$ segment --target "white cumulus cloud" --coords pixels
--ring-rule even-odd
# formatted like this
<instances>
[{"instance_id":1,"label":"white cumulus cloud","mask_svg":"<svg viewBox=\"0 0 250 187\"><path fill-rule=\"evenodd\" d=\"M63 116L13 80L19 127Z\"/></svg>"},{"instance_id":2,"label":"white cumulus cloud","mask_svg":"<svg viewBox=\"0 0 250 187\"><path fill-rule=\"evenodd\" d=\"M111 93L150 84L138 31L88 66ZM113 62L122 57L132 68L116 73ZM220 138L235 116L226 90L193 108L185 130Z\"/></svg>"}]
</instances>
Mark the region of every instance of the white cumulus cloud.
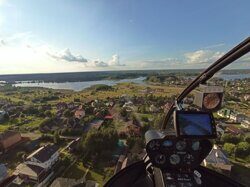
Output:
<instances>
[{"instance_id":1,"label":"white cumulus cloud","mask_svg":"<svg viewBox=\"0 0 250 187\"><path fill-rule=\"evenodd\" d=\"M98 59L97 60L89 61L86 65L86 66L91 67L107 67L108 65L108 64Z\"/></svg>"},{"instance_id":2,"label":"white cumulus cloud","mask_svg":"<svg viewBox=\"0 0 250 187\"><path fill-rule=\"evenodd\" d=\"M186 59L187 64L197 64L210 63L215 61L220 58L220 57L224 55L224 52L205 50L198 50L194 52L190 52L185 54L184 55Z\"/></svg>"},{"instance_id":3,"label":"white cumulus cloud","mask_svg":"<svg viewBox=\"0 0 250 187\"><path fill-rule=\"evenodd\" d=\"M108 63L109 66L124 66L124 64L120 64L120 60L119 55L115 54L112 56L112 58Z\"/></svg>"},{"instance_id":4,"label":"white cumulus cloud","mask_svg":"<svg viewBox=\"0 0 250 187\"><path fill-rule=\"evenodd\" d=\"M87 59L86 60L83 56L79 55L73 55L70 50L71 49L66 48L68 49L63 50L63 51L58 53L54 53L48 52L48 55L58 60L62 60L70 62L80 62L84 63L88 62Z\"/></svg>"}]
</instances>

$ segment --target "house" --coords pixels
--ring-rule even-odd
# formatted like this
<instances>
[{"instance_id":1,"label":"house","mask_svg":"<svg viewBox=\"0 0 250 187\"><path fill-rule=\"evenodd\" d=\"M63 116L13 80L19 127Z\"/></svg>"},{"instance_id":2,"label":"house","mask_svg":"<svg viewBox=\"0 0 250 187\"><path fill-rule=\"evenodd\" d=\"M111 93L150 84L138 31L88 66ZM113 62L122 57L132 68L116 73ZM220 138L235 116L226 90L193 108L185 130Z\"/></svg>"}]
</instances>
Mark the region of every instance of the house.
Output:
<instances>
[{"instance_id":1,"label":"house","mask_svg":"<svg viewBox=\"0 0 250 187\"><path fill-rule=\"evenodd\" d=\"M232 120L236 123L240 123L245 119L247 118L245 115L237 113L231 113L230 118Z\"/></svg>"},{"instance_id":2,"label":"house","mask_svg":"<svg viewBox=\"0 0 250 187\"><path fill-rule=\"evenodd\" d=\"M245 128L250 128L250 119L246 119L241 122L241 126Z\"/></svg>"},{"instance_id":3,"label":"house","mask_svg":"<svg viewBox=\"0 0 250 187\"><path fill-rule=\"evenodd\" d=\"M107 121L108 120L113 120L113 116L111 115L107 115L103 118Z\"/></svg>"},{"instance_id":4,"label":"house","mask_svg":"<svg viewBox=\"0 0 250 187\"><path fill-rule=\"evenodd\" d=\"M125 108L127 112L131 112L135 110L134 109L133 107L126 106L128 107L125 107Z\"/></svg>"},{"instance_id":5,"label":"house","mask_svg":"<svg viewBox=\"0 0 250 187\"><path fill-rule=\"evenodd\" d=\"M97 100L95 100L91 102L91 106L94 107L98 107L99 105L99 101Z\"/></svg>"},{"instance_id":6,"label":"house","mask_svg":"<svg viewBox=\"0 0 250 187\"><path fill-rule=\"evenodd\" d=\"M219 121L217 125L223 128L223 127L227 127L229 125L227 123L220 121Z\"/></svg>"},{"instance_id":7,"label":"house","mask_svg":"<svg viewBox=\"0 0 250 187\"><path fill-rule=\"evenodd\" d=\"M108 101L110 102L105 103L106 106L112 108L113 107L115 103L112 101Z\"/></svg>"},{"instance_id":8,"label":"house","mask_svg":"<svg viewBox=\"0 0 250 187\"><path fill-rule=\"evenodd\" d=\"M153 90L149 87L146 88L140 91L142 94L153 94ZM163 91L164 91L164 90L163 89Z\"/></svg>"},{"instance_id":9,"label":"house","mask_svg":"<svg viewBox=\"0 0 250 187\"><path fill-rule=\"evenodd\" d=\"M7 100L2 100L1 98L0 102L0 106L3 106L9 103L8 102Z\"/></svg>"},{"instance_id":10,"label":"house","mask_svg":"<svg viewBox=\"0 0 250 187\"><path fill-rule=\"evenodd\" d=\"M130 166L131 159L130 161L129 157L126 157L123 162L121 168L121 170L128 166L129 164Z\"/></svg>"},{"instance_id":11,"label":"house","mask_svg":"<svg viewBox=\"0 0 250 187\"><path fill-rule=\"evenodd\" d=\"M47 172L44 168L40 167L40 166L23 163L22 163L17 166L15 171L13 174L17 176L15 180L12 183L16 184L21 186L22 185L29 183L36 184L39 186L43 186L43 184L54 174L51 172Z\"/></svg>"},{"instance_id":12,"label":"house","mask_svg":"<svg viewBox=\"0 0 250 187\"><path fill-rule=\"evenodd\" d=\"M119 172L122 168L122 165L126 157L125 155L120 155L115 168L114 173L115 174Z\"/></svg>"},{"instance_id":13,"label":"house","mask_svg":"<svg viewBox=\"0 0 250 187\"><path fill-rule=\"evenodd\" d=\"M233 125L229 125L226 129L226 131L231 133L232 134L236 135L244 133L243 132L243 131Z\"/></svg>"},{"instance_id":14,"label":"house","mask_svg":"<svg viewBox=\"0 0 250 187\"><path fill-rule=\"evenodd\" d=\"M150 112L155 113L159 111L159 109L157 107L152 104L151 106L150 104L149 110Z\"/></svg>"},{"instance_id":15,"label":"house","mask_svg":"<svg viewBox=\"0 0 250 187\"><path fill-rule=\"evenodd\" d=\"M103 123L104 121L105 120L95 119L91 121L91 122L84 126L84 132L88 132L91 128L94 128L99 129Z\"/></svg>"},{"instance_id":16,"label":"house","mask_svg":"<svg viewBox=\"0 0 250 187\"><path fill-rule=\"evenodd\" d=\"M171 107L172 104L169 102L164 105L160 107L164 110L164 113L168 112Z\"/></svg>"},{"instance_id":17,"label":"house","mask_svg":"<svg viewBox=\"0 0 250 187\"><path fill-rule=\"evenodd\" d=\"M13 174L17 176L17 177L14 181L15 184L22 185L23 183L27 184L28 183L34 183L36 187L37 186L44 186L44 185L54 173L51 170L51 169L59 159L59 154L58 149L60 148L55 145L46 145L42 147L41 147L28 156L23 163L19 164Z\"/></svg>"},{"instance_id":18,"label":"house","mask_svg":"<svg viewBox=\"0 0 250 187\"><path fill-rule=\"evenodd\" d=\"M128 123L126 127L126 130L128 134L139 135L140 135L141 129L142 128L138 125L136 125L132 123Z\"/></svg>"},{"instance_id":19,"label":"house","mask_svg":"<svg viewBox=\"0 0 250 187\"><path fill-rule=\"evenodd\" d=\"M127 101L129 102L125 102L123 106L123 108L125 108L127 112L131 112L135 109L133 107L134 105L132 101Z\"/></svg>"},{"instance_id":20,"label":"house","mask_svg":"<svg viewBox=\"0 0 250 187\"><path fill-rule=\"evenodd\" d=\"M221 136L223 135L225 131L224 131L223 127L222 129L219 125L216 125L216 130L218 135Z\"/></svg>"},{"instance_id":21,"label":"house","mask_svg":"<svg viewBox=\"0 0 250 187\"><path fill-rule=\"evenodd\" d=\"M59 153L58 151L59 147L55 145L49 145L49 144L42 147L41 147L32 153L26 158L24 163L26 164L38 166L43 168L46 170L50 169L59 159Z\"/></svg>"},{"instance_id":22,"label":"house","mask_svg":"<svg viewBox=\"0 0 250 187\"><path fill-rule=\"evenodd\" d=\"M3 110L0 110L0 120L1 122L4 118L4 116L8 113Z\"/></svg>"},{"instance_id":23,"label":"house","mask_svg":"<svg viewBox=\"0 0 250 187\"><path fill-rule=\"evenodd\" d=\"M73 102L69 102L71 103L68 103L67 107L70 109L74 109L75 108L75 104Z\"/></svg>"},{"instance_id":24,"label":"house","mask_svg":"<svg viewBox=\"0 0 250 187\"><path fill-rule=\"evenodd\" d=\"M3 108L5 112L11 113L17 110L18 108L18 107L12 104L7 104L2 107Z\"/></svg>"},{"instance_id":25,"label":"house","mask_svg":"<svg viewBox=\"0 0 250 187\"><path fill-rule=\"evenodd\" d=\"M163 93L164 91L164 89L160 88L158 88L157 87L156 92Z\"/></svg>"},{"instance_id":26,"label":"house","mask_svg":"<svg viewBox=\"0 0 250 187\"><path fill-rule=\"evenodd\" d=\"M81 118L85 117L85 110L81 109L77 109L74 114L75 118L79 119L83 119Z\"/></svg>"},{"instance_id":27,"label":"house","mask_svg":"<svg viewBox=\"0 0 250 187\"><path fill-rule=\"evenodd\" d=\"M58 110L63 110L67 109L68 106L67 105L65 102L60 102L56 104L57 111Z\"/></svg>"},{"instance_id":28,"label":"house","mask_svg":"<svg viewBox=\"0 0 250 187\"><path fill-rule=\"evenodd\" d=\"M218 115L224 118L229 118L231 113L233 112L229 109L224 108L220 110L217 112Z\"/></svg>"},{"instance_id":29,"label":"house","mask_svg":"<svg viewBox=\"0 0 250 187\"><path fill-rule=\"evenodd\" d=\"M131 153L127 154L127 155L122 164L121 169L121 170L132 164L134 162L132 158L132 155L134 155L134 153ZM136 156L137 154L138 158L142 160L144 157L146 153L145 152L141 152L141 155L137 153Z\"/></svg>"},{"instance_id":30,"label":"house","mask_svg":"<svg viewBox=\"0 0 250 187\"><path fill-rule=\"evenodd\" d=\"M211 151L208 156L204 159L203 164L206 166L211 165L216 168L217 168L230 172L231 170L232 165L228 159L225 153L216 145L214 145Z\"/></svg>"},{"instance_id":31,"label":"house","mask_svg":"<svg viewBox=\"0 0 250 187\"><path fill-rule=\"evenodd\" d=\"M120 101L128 101L130 98L131 97L126 94L122 94L120 97Z\"/></svg>"},{"instance_id":32,"label":"house","mask_svg":"<svg viewBox=\"0 0 250 187\"><path fill-rule=\"evenodd\" d=\"M123 106L123 108L129 107L133 107L133 102L131 101L126 102Z\"/></svg>"},{"instance_id":33,"label":"house","mask_svg":"<svg viewBox=\"0 0 250 187\"><path fill-rule=\"evenodd\" d=\"M63 115L63 110L58 110L56 113L56 118L61 118Z\"/></svg>"},{"instance_id":34,"label":"house","mask_svg":"<svg viewBox=\"0 0 250 187\"><path fill-rule=\"evenodd\" d=\"M243 97L245 101L249 101L250 99L250 94L245 94L247 95L243 95L245 96Z\"/></svg>"},{"instance_id":35,"label":"house","mask_svg":"<svg viewBox=\"0 0 250 187\"><path fill-rule=\"evenodd\" d=\"M1 183L2 182L6 179L8 175L6 166L4 164L0 164L0 185Z\"/></svg>"},{"instance_id":36,"label":"house","mask_svg":"<svg viewBox=\"0 0 250 187\"><path fill-rule=\"evenodd\" d=\"M11 131L5 131L5 132L0 134L0 154L6 151L10 148L18 143L22 140L21 134L19 132Z\"/></svg>"},{"instance_id":37,"label":"house","mask_svg":"<svg viewBox=\"0 0 250 187\"><path fill-rule=\"evenodd\" d=\"M185 105L186 104L190 104L189 105L193 103L194 102L194 98L192 97L186 97L184 100Z\"/></svg>"},{"instance_id":38,"label":"house","mask_svg":"<svg viewBox=\"0 0 250 187\"><path fill-rule=\"evenodd\" d=\"M60 178L56 178L50 186L51 187L74 187L78 186L85 187L97 187L100 185L94 181L90 180L86 180L84 176L83 178L77 180L77 179L66 178L58 177Z\"/></svg>"}]
</instances>

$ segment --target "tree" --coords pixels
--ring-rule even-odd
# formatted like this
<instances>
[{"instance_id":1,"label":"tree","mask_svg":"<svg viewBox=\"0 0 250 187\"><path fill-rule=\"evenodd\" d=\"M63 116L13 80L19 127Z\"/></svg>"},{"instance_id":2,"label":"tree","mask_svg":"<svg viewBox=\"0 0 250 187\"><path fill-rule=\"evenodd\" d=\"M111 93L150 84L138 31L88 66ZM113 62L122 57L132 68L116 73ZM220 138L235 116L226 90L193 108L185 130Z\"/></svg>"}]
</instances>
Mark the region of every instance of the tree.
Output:
<instances>
[{"instance_id":1,"label":"tree","mask_svg":"<svg viewBox=\"0 0 250 187\"><path fill-rule=\"evenodd\" d=\"M155 117L154 124L154 128L159 129L161 127L163 116L162 115L158 115Z\"/></svg>"},{"instance_id":2,"label":"tree","mask_svg":"<svg viewBox=\"0 0 250 187\"><path fill-rule=\"evenodd\" d=\"M244 141L250 143L250 136L246 136L244 139Z\"/></svg>"},{"instance_id":3,"label":"tree","mask_svg":"<svg viewBox=\"0 0 250 187\"><path fill-rule=\"evenodd\" d=\"M114 150L116 148L118 140L118 135L116 130L109 128L105 128L99 130L93 129L89 131L86 137L83 141L83 146L85 150L88 155L95 156L99 159L102 155L103 156L107 158L107 154Z\"/></svg>"},{"instance_id":4,"label":"tree","mask_svg":"<svg viewBox=\"0 0 250 187\"><path fill-rule=\"evenodd\" d=\"M145 105L142 105L141 109L141 113L145 114L146 112L147 114L147 109Z\"/></svg>"},{"instance_id":5,"label":"tree","mask_svg":"<svg viewBox=\"0 0 250 187\"><path fill-rule=\"evenodd\" d=\"M60 141L60 136L58 131L55 131L54 134L53 140L55 144L58 144Z\"/></svg>"},{"instance_id":6,"label":"tree","mask_svg":"<svg viewBox=\"0 0 250 187\"><path fill-rule=\"evenodd\" d=\"M149 122L149 121L148 117L144 116L142 116L141 119L143 122Z\"/></svg>"},{"instance_id":7,"label":"tree","mask_svg":"<svg viewBox=\"0 0 250 187\"><path fill-rule=\"evenodd\" d=\"M144 123L141 129L141 132L144 137L144 134L149 130L150 126L150 124L148 123Z\"/></svg>"},{"instance_id":8,"label":"tree","mask_svg":"<svg viewBox=\"0 0 250 187\"><path fill-rule=\"evenodd\" d=\"M72 114L74 113L69 110L65 110L63 114L64 117L67 118L73 117L74 114Z\"/></svg>"},{"instance_id":9,"label":"tree","mask_svg":"<svg viewBox=\"0 0 250 187\"><path fill-rule=\"evenodd\" d=\"M20 159L24 159L26 157L26 153L23 151L17 153L17 157Z\"/></svg>"},{"instance_id":10,"label":"tree","mask_svg":"<svg viewBox=\"0 0 250 187\"><path fill-rule=\"evenodd\" d=\"M10 120L9 114L7 113L5 113L3 117L0 121L2 123L6 122L6 121ZM12 119L11 118L11 120L12 120Z\"/></svg>"},{"instance_id":11,"label":"tree","mask_svg":"<svg viewBox=\"0 0 250 187\"><path fill-rule=\"evenodd\" d=\"M122 108L120 112L121 116L124 117L127 115L127 112L125 108Z\"/></svg>"},{"instance_id":12,"label":"tree","mask_svg":"<svg viewBox=\"0 0 250 187\"><path fill-rule=\"evenodd\" d=\"M228 143L237 144L242 141L242 137L238 135L236 136L229 134L223 134L221 138L221 141L224 143Z\"/></svg>"},{"instance_id":13,"label":"tree","mask_svg":"<svg viewBox=\"0 0 250 187\"><path fill-rule=\"evenodd\" d=\"M133 124L138 125L139 125L139 122L136 116L136 115L133 114L132 116L132 120Z\"/></svg>"},{"instance_id":14,"label":"tree","mask_svg":"<svg viewBox=\"0 0 250 187\"><path fill-rule=\"evenodd\" d=\"M136 139L135 137L128 137L127 142L126 143L129 149L133 149L131 148L135 145Z\"/></svg>"},{"instance_id":15,"label":"tree","mask_svg":"<svg viewBox=\"0 0 250 187\"><path fill-rule=\"evenodd\" d=\"M52 114L50 110L48 110L44 112L44 115L47 117L52 117Z\"/></svg>"},{"instance_id":16,"label":"tree","mask_svg":"<svg viewBox=\"0 0 250 187\"><path fill-rule=\"evenodd\" d=\"M144 142L143 138L139 137L128 137L127 142L126 142L130 150L131 149L133 148L135 144L139 145L140 148L143 148L144 146Z\"/></svg>"},{"instance_id":17,"label":"tree","mask_svg":"<svg viewBox=\"0 0 250 187\"><path fill-rule=\"evenodd\" d=\"M52 126L56 124L55 119L53 118L47 118L45 119L41 122L39 126L41 132L42 130L43 132L43 128L46 126Z\"/></svg>"},{"instance_id":18,"label":"tree","mask_svg":"<svg viewBox=\"0 0 250 187\"><path fill-rule=\"evenodd\" d=\"M233 156L235 154L235 150L236 146L234 144L230 143L225 143L223 147L223 151L224 149L226 151L228 155Z\"/></svg>"},{"instance_id":19,"label":"tree","mask_svg":"<svg viewBox=\"0 0 250 187\"><path fill-rule=\"evenodd\" d=\"M39 114L38 108L37 108L33 106L28 106L23 112L26 114L30 115L34 115Z\"/></svg>"},{"instance_id":20,"label":"tree","mask_svg":"<svg viewBox=\"0 0 250 187\"><path fill-rule=\"evenodd\" d=\"M80 99L78 98L74 98L74 102L80 102Z\"/></svg>"},{"instance_id":21,"label":"tree","mask_svg":"<svg viewBox=\"0 0 250 187\"><path fill-rule=\"evenodd\" d=\"M241 142L237 145L235 153L237 157L243 158L249 156L250 154L250 144L247 142Z\"/></svg>"}]
</instances>

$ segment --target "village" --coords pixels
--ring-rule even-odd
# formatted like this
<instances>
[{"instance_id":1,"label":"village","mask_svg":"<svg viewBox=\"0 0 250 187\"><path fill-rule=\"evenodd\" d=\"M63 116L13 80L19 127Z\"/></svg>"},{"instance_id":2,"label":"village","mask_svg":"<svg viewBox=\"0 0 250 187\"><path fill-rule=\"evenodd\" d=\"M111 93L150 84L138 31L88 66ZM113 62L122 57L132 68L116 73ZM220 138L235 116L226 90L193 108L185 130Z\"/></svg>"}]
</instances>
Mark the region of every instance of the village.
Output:
<instances>
[{"instance_id":1,"label":"village","mask_svg":"<svg viewBox=\"0 0 250 187\"><path fill-rule=\"evenodd\" d=\"M66 90L56 90L37 88L13 88L8 85L1 87L0 104L0 184L6 186L67 186L67 184L84 184L88 186L101 186L113 175L132 163L142 159L145 154L144 143L144 133L149 129L159 129L164 115L169 109L174 99L187 83L185 79L178 80L178 87L174 85L173 79L169 79L169 81L163 85L154 84L145 86L132 83L124 83L113 86L100 85L80 92L74 92ZM217 84L226 85L227 93L225 97L225 107L214 113L217 126L218 138L212 151L204 161L204 165L234 177L236 172L249 173L250 147L249 93L246 89L250 81L227 81L215 80ZM184 104L189 104L193 102L193 96L191 95L186 99ZM241 179L245 182L247 175Z\"/></svg>"}]
</instances>

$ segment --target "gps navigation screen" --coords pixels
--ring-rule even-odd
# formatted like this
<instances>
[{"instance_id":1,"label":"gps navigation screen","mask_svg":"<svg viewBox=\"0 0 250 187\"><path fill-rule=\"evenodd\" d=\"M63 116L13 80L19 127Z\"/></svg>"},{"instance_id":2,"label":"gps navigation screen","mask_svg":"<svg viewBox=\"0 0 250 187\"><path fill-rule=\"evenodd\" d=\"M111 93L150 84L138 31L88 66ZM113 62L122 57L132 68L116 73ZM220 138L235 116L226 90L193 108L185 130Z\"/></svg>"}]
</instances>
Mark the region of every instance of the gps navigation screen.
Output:
<instances>
[{"instance_id":1,"label":"gps navigation screen","mask_svg":"<svg viewBox=\"0 0 250 187\"><path fill-rule=\"evenodd\" d=\"M191 114L179 113L178 116L178 120L180 135L201 136L208 136L212 135L213 131L212 126L212 122L209 114Z\"/></svg>"}]
</instances>

